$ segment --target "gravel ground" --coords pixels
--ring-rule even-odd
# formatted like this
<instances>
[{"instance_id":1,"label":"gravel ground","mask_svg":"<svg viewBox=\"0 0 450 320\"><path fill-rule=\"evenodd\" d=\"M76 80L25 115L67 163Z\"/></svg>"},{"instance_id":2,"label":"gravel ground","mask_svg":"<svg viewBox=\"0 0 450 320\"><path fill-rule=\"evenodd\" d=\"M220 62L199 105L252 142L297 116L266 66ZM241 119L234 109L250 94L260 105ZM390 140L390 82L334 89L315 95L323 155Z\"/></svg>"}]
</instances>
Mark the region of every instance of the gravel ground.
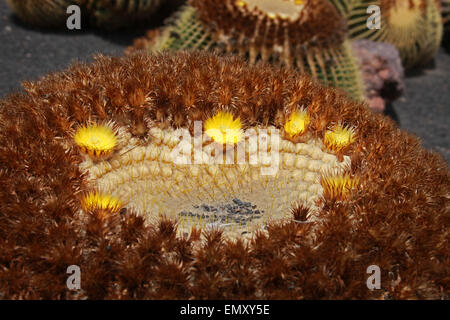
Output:
<instances>
[{"instance_id":1,"label":"gravel ground","mask_svg":"<svg viewBox=\"0 0 450 320\"><path fill-rule=\"evenodd\" d=\"M60 70L70 65L74 60L83 61L91 61L93 54L100 53L112 55L121 55L125 48L133 43L133 39L144 35L146 28L160 24L173 10L173 6L169 3L162 7L158 14L150 21L148 26L138 30L109 33L104 33L94 30L84 29L80 31L61 31L36 30L26 26L13 17L10 10L4 1L0 0L0 97L4 97L9 92L19 90L21 81L37 79L47 73ZM425 147L440 152L449 163L450 159L450 141L449 134L450 112L450 55L441 50L437 55L435 61L425 69L415 70L409 73L405 82L406 94L387 109L387 114L396 120L401 127L421 138Z\"/></svg>"},{"instance_id":2,"label":"gravel ground","mask_svg":"<svg viewBox=\"0 0 450 320\"><path fill-rule=\"evenodd\" d=\"M223 203L216 205L207 204L195 205L191 211L183 211L179 213L179 217L185 217L194 221L200 222L205 221L209 226L220 225L227 225L236 224L245 227L250 222L255 219L260 219L262 214L264 213L264 210L259 210L256 205L254 205L250 202L243 201L238 198L234 198L228 203Z\"/></svg>"}]
</instances>

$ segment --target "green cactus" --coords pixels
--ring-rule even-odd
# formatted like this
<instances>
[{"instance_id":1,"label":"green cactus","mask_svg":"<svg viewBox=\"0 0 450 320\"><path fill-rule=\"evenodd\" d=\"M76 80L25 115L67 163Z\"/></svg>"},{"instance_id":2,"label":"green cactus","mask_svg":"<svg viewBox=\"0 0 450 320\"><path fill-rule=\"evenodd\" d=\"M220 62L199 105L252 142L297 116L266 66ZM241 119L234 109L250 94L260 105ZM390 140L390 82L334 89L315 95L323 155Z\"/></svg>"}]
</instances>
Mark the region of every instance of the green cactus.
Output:
<instances>
[{"instance_id":1,"label":"green cactus","mask_svg":"<svg viewBox=\"0 0 450 320\"><path fill-rule=\"evenodd\" d=\"M198 8L190 5L184 7L172 17L171 22L160 30L153 39L144 42L144 49L153 52L167 50L199 49L206 50L214 50L223 53L232 53L248 58L251 63L261 60L269 62L275 65L285 65L311 75L328 85L342 88L355 98L363 98L364 90L357 63L345 34L340 40L333 39L334 35L330 34L330 45L324 41L320 44L316 44L312 41L281 46L276 50L262 46L250 45L246 47L245 43L251 43L253 39L247 39L242 35L240 40L212 28L201 19Z\"/></svg>"},{"instance_id":2,"label":"green cactus","mask_svg":"<svg viewBox=\"0 0 450 320\"><path fill-rule=\"evenodd\" d=\"M68 16L67 11L68 6L73 5L79 5L83 13L93 26L97 26L102 28L111 29L124 26L128 26L134 22L138 22L147 19L148 15L155 11L163 0L38 0L7 0L13 10L20 19L29 24L34 26L60 28L65 27Z\"/></svg>"},{"instance_id":3,"label":"green cactus","mask_svg":"<svg viewBox=\"0 0 450 320\"><path fill-rule=\"evenodd\" d=\"M349 37L352 39L368 39L374 41L387 42L395 45L398 49L402 58L405 68L409 68L426 63L432 58L440 46L442 35L442 25L439 4L437 0L330 0L347 20L349 29ZM381 11L381 29L369 29L366 24L371 13L367 13L367 8L371 5L376 5L380 7Z\"/></svg>"}]
</instances>

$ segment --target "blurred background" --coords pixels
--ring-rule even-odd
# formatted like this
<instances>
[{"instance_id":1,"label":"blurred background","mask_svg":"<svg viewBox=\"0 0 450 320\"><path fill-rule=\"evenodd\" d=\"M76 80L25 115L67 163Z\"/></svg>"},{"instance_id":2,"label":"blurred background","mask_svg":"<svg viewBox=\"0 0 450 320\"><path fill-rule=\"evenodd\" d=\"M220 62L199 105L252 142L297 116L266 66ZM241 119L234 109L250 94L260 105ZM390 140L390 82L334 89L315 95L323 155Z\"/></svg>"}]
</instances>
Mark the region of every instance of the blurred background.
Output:
<instances>
[{"instance_id":1,"label":"blurred background","mask_svg":"<svg viewBox=\"0 0 450 320\"><path fill-rule=\"evenodd\" d=\"M160 26L177 8L184 1L178 0L172 0L164 3L157 13L153 15L146 24L136 29L110 32L101 31L83 26L81 30L66 31L58 31L33 28L26 25L16 18L4 0L0 0L0 98L4 98L8 93L21 90L21 82L27 80L36 80L48 73L62 70L75 61L90 62L94 54L122 55L125 49L133 44L134 39L144 36L147 30L153 27ZM423 68L407 71L405 82L406 91L404 96L387 107L385 113L397 122L400 127L418 136L426 148L441 153L446 160L450 162L450 139L449 135L450 113L450 55L441 48L433 61Z\"/></svg>"}]
</instances>

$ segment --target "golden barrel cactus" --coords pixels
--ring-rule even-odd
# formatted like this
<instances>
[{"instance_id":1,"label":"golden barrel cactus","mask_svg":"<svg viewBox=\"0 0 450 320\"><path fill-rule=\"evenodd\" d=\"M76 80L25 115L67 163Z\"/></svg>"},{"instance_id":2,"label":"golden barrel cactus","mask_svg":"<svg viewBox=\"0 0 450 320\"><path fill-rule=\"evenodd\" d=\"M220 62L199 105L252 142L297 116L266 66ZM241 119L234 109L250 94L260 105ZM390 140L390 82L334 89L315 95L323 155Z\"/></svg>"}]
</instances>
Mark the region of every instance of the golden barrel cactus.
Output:
<instances>
[{"instance_id":1,"label":"golden barrel cactus","mask_svg":"<svg viewBox=\"0 0 450 320\"><path fill-rule=\"evenodd\" d=\"M134 23L148 19L149 15L155 11L163 1L161 0L103 0L99 1L95 0L7 0L13 10L18 17L25 22L35 26L46 27L65 28L68 17L67 8L71 5L78 5L82 11L83 19L90 21L92 25L101 27L107 29L130 26Z\"/></svg>"},{"instance_id":2,"label":"golden barrel cactus","mask_svg":"<svg viewBox=\"0 0 450 320\"><path fill-rule=\"evenodd\" d=\"M330 0L338 9L348 22L349 36L352 39L366 39L374 41L387 42L395 45L398 49L402 58L405 68L409 68L425 64L432 58L440 46L442 35L442 27L440 9L438 0ZM373 12L368 13L368 8L373 5L379 6L381 15L381 29L368 28L368 20Z\"/></svg>"},{"instance_id":3,"label":"golden barrel cactus","mask_svg":"<svg viewBox=\"0 0 450 320\"><path fill-rule=\"evenodd\" d=\"M90 65L78 64L63 72L49 75L37 82L24 82L24 91L10 95L0 102L0 243L0 291L4 299L237 299L272 299L369 298L373 299L448 298L449 210L450 175L446 162L439 156L423 149L417 139L402 131L389 119L372 113L362 104L299 73L259 63L250 66L238 58L221 57L205 52L181 52L116 58L100 56ZM70 291L65 285L68 265L79 265L82 271L82 290ZM367 267L377 265L381 270L381 290L369 290L366 285Z\"/></svg>"},{"instance_id":4,"label":"golden barrel cactus","mask_svg":"<svg viewBox=\"0 0 450 320\"><path fill-rule=\"evenodd\" d=\"M450 48L450 1L448 0L443 0L441 1L442 9L442 14L444 26L444 45L448 48Z\"/></svg>"}]
</instances>

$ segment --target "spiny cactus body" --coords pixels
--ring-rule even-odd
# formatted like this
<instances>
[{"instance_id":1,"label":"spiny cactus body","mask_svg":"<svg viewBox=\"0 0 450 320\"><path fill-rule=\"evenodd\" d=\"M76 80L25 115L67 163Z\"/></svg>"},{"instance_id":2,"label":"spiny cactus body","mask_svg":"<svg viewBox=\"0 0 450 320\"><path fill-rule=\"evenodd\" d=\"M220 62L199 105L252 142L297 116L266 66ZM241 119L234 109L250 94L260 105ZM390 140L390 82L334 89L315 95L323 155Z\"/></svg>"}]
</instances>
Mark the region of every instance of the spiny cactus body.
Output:
<instances>
[{"instance_id":1,"label":"spiny cactus body","mask_svg":"<svg viewBox=\"0 0 450 320\"><path fill-rule=\"evenodd\" d=\"M442 0L442 15L444 26L444 35L443 42L444 46L448 49L450 49L450 0Z\"/></svg>"},{"instance_id":2,"label":"spiny cactus body","mask_svg":"<svg viewBox=\"0 0 450 320\"><path fill-rule=\"evenodd\" d=\"M366 39L374 41L387 42L396 46L400 52L405 68L409 68L420 65L426 64L434 55L440 46L442 35L442 25L439 4L437 0L331 0L348 22L349 32L350 39ZM381 11L381 29L368 28L367 22L370 16L374 12L368 13L367 10L371 5L375 5L379 7Z\"/></svg>"},{"instance_id":3,"label":"spiny cactus body","mask_svg":"<svg viewBox=\"0 0 450 320\"><path fill-rule=\"evenodd\" d=\"M68 18L67 9L71 4L81 5L82 0L77 0L73 1L69 0L45 0L41 1L31 0L7 0L16 15L25 22L35 26L64 27Z\"/></svg>"}]
</instances>

